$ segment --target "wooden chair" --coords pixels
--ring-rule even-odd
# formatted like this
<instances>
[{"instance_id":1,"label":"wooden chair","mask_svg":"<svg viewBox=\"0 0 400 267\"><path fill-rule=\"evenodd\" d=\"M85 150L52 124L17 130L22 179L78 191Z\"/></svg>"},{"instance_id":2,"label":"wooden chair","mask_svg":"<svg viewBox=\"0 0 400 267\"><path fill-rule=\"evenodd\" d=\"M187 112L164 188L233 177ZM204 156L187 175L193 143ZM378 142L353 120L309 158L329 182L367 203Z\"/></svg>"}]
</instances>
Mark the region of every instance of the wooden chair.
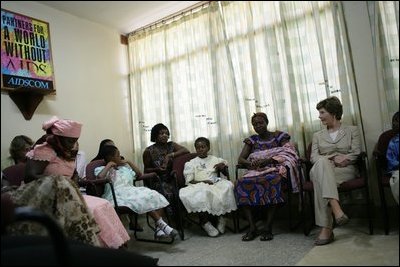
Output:
<instances>
[{"instance_id":1,"label":"wooden chair","mask_svg":"<svg viewBox=\"0 0 400 267\"><path fill-rule=\"evenodd\" d=\"M365 194L365 204L369 222L369 234L372 235L373 233L373 226L371 209L373 208L370 198L368 182L368 174L366 164L366 152L361 152L357 159L356 165L359 169L359 174L356 178L346 181L339 185L338 190L339 194L345 192L350 192L356 190L363 190ZM312 165L310 161L311 153L311 142L307 148L306 154L306 158L302 160L303 170L300 172L305 176L303 182L300 178L301 184L301 190L308 195L311 204L310 207L312 210L312 226L308 229L306 224L307 224L306 200L304 197L302 201L303 208L302 206L304 229L304 234L308 235L315 224L314 217L314 208L313 197L314 187L309 175Z\"/></svg>"},{"instance_id":2,"label":"wooden chair","mask_svg":"<svg viewBox=\"0 0 400 267\"><path fill-rule=\"evenodd\" d=\"M179 219L179 223L180 227L178 231L182 240L184 240L184 220L200 226L200 222L192 219L190 215L186 210L179 198L179 190L185 186L185 178L183 174L185 163L196 157L198 153L189 153L176 157L173 162L171 175L174 177L174 186L176 187L177 197L177 207ZM233 229L228 225L225 227L235 233L237 232L236 217L236 212L230 212L233 217L233 225L234 223ZM229 173L227 169L224 172L224 174L229 181Z\"/></svg>"},{"instance_id":3,"label":"wooden chair","mask_svg":"<svg viewBox=\"0 0 400 267\"><path fill-rule=\"evenodd\" d=\"M377 143L374 150L373 154L376 165L379 192L381 204L381 210L383 213L383 223L384 227L385 235L389 235L389 217L388 212L387 201L385 195L385 188L390 188L389 180L391 175L387 173L387 165L386 152L390 141L396 134L396 132L392 130L389 130L384 132L380 135Z\"/></svg>"},{"instance_id":4,"label":"wooden chair","mask_svg":"<svg viewBox=\"0 0 400 267\"><path fill-rule=\"evenodd\" d=\"M106 165L105 164L104 160L95 160L86 165L86 180L79 180L79 185L86 187L86 194L99 197L103 196L105 184L110 184L114 205L115 210L118 215L122 215L127 214L129 218L129 228L134 231L134 236L136 240L149 242L170 244L174 242L174 238L170 238L169 240L165 240L149 239L138 237L137 233L138 219L138 214L133 211L129 208L125 206L118 205L113 185L111 181L107 179L98 179L94 174L95 168ZM147 174L143 174L140 178L135 180L134 183L140 181L144 181L152 179L160 179L155 173L149 173ZM155 229L150 223L148 215L146 215L147 225L155 232Z\"/></svg>"}]
</instances>

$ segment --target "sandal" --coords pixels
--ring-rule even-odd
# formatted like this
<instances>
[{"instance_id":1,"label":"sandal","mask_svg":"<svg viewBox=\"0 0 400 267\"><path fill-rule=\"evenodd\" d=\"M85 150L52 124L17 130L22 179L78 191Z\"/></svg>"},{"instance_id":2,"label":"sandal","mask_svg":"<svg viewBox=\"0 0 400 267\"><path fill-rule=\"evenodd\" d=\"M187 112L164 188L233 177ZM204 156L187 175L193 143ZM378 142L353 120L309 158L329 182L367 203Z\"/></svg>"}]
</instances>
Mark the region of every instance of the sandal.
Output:
<instances>
[{"instance_id":1,"label":"sandal","mask_svg":"<svg viewBox=\"0 0 400 267\"><path fill-rule=\"evenodd\" d=\"M268 241L273 240L273 235L271 231L263 231L261 234L260 241Z\"/></svg>"},{"instance_id":2,"label":"sandal","mask_svg":"<svg viewBox=\"0 0 400 267\"><path fill-rule=\"evenodd\" d=\"M252 231L250 231L246 233L246 234L242 236L242 241L251 241L255 239L258 235L258 231L256 230Z\"/></svg>"}]
</instances>

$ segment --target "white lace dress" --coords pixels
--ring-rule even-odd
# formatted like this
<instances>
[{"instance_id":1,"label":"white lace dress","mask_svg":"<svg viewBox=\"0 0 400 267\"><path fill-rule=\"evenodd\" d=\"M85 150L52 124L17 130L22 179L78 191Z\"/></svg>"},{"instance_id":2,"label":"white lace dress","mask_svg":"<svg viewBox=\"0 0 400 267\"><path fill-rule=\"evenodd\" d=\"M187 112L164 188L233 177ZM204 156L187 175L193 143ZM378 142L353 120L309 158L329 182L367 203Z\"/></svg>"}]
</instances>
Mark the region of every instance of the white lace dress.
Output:
<instances>
[{"instance_id":1,"label":"white lace dress","mask_svg":"<svg viewBox=\"0 0 400 267\"><path fill-rule=\"evenodd\" d=\"M217 177L217 174L214 168L215 165L222 162L227 163L225 160L209 155L205 158L196 157L185 164L184 171L185 180L187 186L180 189L179 196L188 213L197 212L207 212L210 214L218 216L232 211L237 209L237 207L233 191L233 185L231 181ZM215 183L211 185L206 183L198 183L194 184L190 183L192 180L197 181L211 180Z\"/></svg>"}]
</instances>

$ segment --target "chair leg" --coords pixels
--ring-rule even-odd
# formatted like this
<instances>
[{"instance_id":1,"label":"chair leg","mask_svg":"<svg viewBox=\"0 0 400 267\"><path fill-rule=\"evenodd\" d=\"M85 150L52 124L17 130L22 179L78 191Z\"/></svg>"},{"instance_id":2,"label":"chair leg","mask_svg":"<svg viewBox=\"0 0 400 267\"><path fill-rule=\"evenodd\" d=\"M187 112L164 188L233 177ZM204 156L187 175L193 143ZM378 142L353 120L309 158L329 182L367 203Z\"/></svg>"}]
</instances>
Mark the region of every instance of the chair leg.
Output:
<instances>
[{"instance_id":1,"label":"chair leg","mask_svg":"<svg viewBox=\"0 0 400 267\"><path fill-rule=\"evenodd\" d=\"M238 233L239 229L238 220L238 214L236 209L234 212L233 210L231 215L233 220L234 228L234 233Z\"/></svg>"},{"instance_id":2,"label":"chair leg","mask_svg":"<svg viewBox=\"0 0 400 267\"><path fill-rule=\"evenodd\" d=\"M303 215L304 231L304 235L308 236L310 233L312 229L315 224L315 215L314 206L313 195L311 192L307 192L307 193L308 194L304 195L304 199L308 196L310 202L311 216L310 215L311 219L310 227L307 227L307 210L306 212L307 207L305 201L304 201L303 208Z\"/></svg>"},{"instance_id":3,"label":"chair leg","mask_svg":"<svg viewBox=\"0 0 400 267\"><path fill-rule=\"evenodd\" d=\"M183 206L180 201L179 196L176 194L174 194L173 197L174 200L172 206L173 212L174 212L177 230L179 234L181 240L184 240L184 231L182 213L183 213L181 210L181 205Z\"/></svg>"},{"instance_id":4,"label":"chair leg","mask_svg":"<svg viewBox=\"0 0 400 267\"><path fill-rule=\"evenodd\" d=\"M369 234L372 235L373 235L373 228L372 213L371 209L372 209L371 201L369 195L369 190L366 186L366 190L367 206L366 204L367 208L367 212L369 221Z\"/></svg>"},{"instance_id":5,"label":"chair leg","mask_svg":"<svg viewBox=\"0 0 400 267\"><path fill-rule=\"evenodd\" d=\"M381 209L383 213L383 224L385 235L388 235L389 233L389 222L387 206L384 187L381 181L379 179L378 182L379 193L381 204Z\"/></svg>"},{"instance_id":6,"label":"chair leg","mask_svg":"<svg viewBox=\"0 0 400 267\"><path fill-rule=\"evenodd\" d=\"M287 192L288 195L287 200L288 198L288 202L287 205L288 203L289 215L289 230L291 231L293 230L292 226L293 228L292 223L292 217L291 206L292 204L291 201L292 203L291 199L291 195L290 188Z\"/></svg>"},{"instance_id":7,"label":"chair leg","mask_svg":"<svg viewBox=\"0 0 400 267\"><path fill-rule=\"evenodd\" d=\"M231 227L227 225L226 228L230 230L230 231L234 233L238 233L237 216L237 210L233 211L231 211L229 215L231 217L233 225L233 228L231 228Z\"/></svg>"},{"instance_id":8,"label":"chair leg","mask_svg":"<svg viewBox=\"0 0 400 267\"><path fill-rule=\"evenodd\" d=\"M309 232L308 230L307 232L307 228L306 211L306 206L305 202L306 198L306 192L302 191L300 192L301 210L301 218L303 225L303 232L305 236L308 236Z\"/></svg>"},{"instance_id":9,"label":"chair leg","mask_svg":"<svg viewBox=\"0 0 400 267\"><path fill-rule=\"evenodd\" d=\"M384 190L383 185L380 185L379 192L380 190L381 205L383 213L383 219L385 235L388 235L389 233L389 222L388 213L388 209L386 201L385 193Z\"/></svg>"}]
</instances>

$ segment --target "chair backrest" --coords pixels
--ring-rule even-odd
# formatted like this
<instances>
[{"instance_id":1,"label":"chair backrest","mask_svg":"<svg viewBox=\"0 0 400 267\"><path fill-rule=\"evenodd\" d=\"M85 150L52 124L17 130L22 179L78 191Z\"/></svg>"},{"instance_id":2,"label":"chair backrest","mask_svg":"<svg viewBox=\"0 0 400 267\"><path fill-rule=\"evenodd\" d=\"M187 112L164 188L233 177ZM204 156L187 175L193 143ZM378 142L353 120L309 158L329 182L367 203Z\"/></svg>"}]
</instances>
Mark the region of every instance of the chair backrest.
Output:
<instances>
[{"instance_id":1,"label":"chair backrest","mask_svg":"<svg viewBox=\"0 0 400 267\"><path fill-rule=\"evenodd\" d=\"M181 155L173 159L172 169L176 174L176 176L178 187L179 188L183 187L185 184L185 179L183 175L183 172L185 163L189 161L197 156L197 153L186 153L188 154Z\"/></svg>"},{"instance_id":2,"label":"chair backrest","mask_svg":"<svg viewBox=\"0 0 400 267\"><path fill-rule=\"evenodd\" d=\"M311 160L311 153L312 147L312 143L309 143L307 147L306 153L305 155L307 160Z\"/></svg>"},{"instance_id":3,"label":"chair backrest","mask_svg":"<svg viewBox=\"0 0 400 267\"><path fill-rule=\"evenodd\" d=\"M103 159L99 159L88 163L86 167L86 179L91 180L95 180L96 178L95 174L94 173L95 168L106 165L105 164L105 161Z\"/></svg>"},{"instance_id":4,"label":"chair backrest","mask_svg":"<svg viewBox=\"0 0 400 267\"><path fill-rule=\"evenodd\" d=\"M89 180L96 180L97 178L94 173L95 168L105 165L105 161L103 159L99 159L88 163L86 167L86 179ZM104 184L98 184L94 185L87 185L86 190L87 195L92 195L96 196L101 197L104 192Z\"/></svg>"},{"instance_id":5,"label":"chair backrest","mask_svg":"<svg viewBox=\"0 0 400 267\"><path fill-rule=\"evenodd\" d=\"M21 185L22 181L24 180L25 174L25 169L26 163L18 163L18 164L10 166L6 168L2 171L3 173L3 179L7 180L8 181L10 185L14 185L17 186Z\"/></svg>"},{"instance_id":6,"label":"chair backrest","mask_svg":"<svg viewBox=\"0 0 400 267\"><path fill-rule=\"evenodd\" d=\"M396 134L396 132L392 130L389 130L384 132L380 135L374 151L374 157L376 161L377 169L379 178L382 178L383 174L386 172L387 166L386 152L390 141Z\"/></svg>"}]
</instances>

